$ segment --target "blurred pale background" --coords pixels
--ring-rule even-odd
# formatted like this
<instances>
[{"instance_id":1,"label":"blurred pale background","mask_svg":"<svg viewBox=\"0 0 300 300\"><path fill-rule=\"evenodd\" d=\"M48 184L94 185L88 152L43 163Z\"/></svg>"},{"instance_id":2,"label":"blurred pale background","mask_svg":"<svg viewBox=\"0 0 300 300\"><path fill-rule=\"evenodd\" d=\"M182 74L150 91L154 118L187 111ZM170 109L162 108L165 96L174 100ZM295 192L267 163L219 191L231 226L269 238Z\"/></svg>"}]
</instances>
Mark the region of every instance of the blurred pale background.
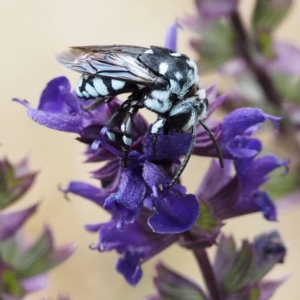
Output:
<instances>
[{"instance_id":1,"label":"blurred pale background","mask_svg":"<svg viewBox=\"0 0 300 300\"><path fill-rule=\"evenodd\" d=\"M51 0L0 0L0 97L0 130L1 156L7 155L12 161L16 161L25 155L29 155L32 169L40 171L36 184L19 206L23 207L37 201L42 201L38 214L26 225L27 235L33 238L40 234L45 224L50 225L54 232L58 246L72 241L79 248L73 257L50 273L51 284L47 289L26 299L56 298L57 293L65 292L74 300L114 299L138 300L154 292L152 281L155 262L161 259L169 265L199 282L201 278L194 260L190 253L175 245L143 266L144 276L136 288L128 286L123 278L113 270L118 256L114 253L101 254L89 250L88 245L97 240L97 236L87 233L83 228L83 224L100 222L108 219L108 215L89 202L72 196L70 202L66 201L56 187L59 185L66 187L70 179L83 180L98 184L89 178L89 172L97 167L82 164L84 147L75 140L75 135L53 131L35 123L28 118L24 108L10 100L14 97L24 98L36 106L41 92L47 82L54 77L61 75L67 75L74 87L78 79L78 75L62 67L55 61L54 54L70 45L110 44L119 43L145 46L154 45L163 45L166 30L175 18L193 12L193 0L165 0L161 1L131 0L89 0L81 1ZM280 215L280 223L268 223L258 214L229 221L224 228L225 233L233 233L239 238L250 238L264 230L279 229L289 248L286 264L277 266L271 275L272 279L290 275L289 280L278 291L274 299L299 299L300 265L299 237L300 209L295 210ZM278 31L278 37L290 41L300 46L299 24L300 2L296 2L288 20ZM184 181L190 192L194 191L210 161L202 159L193 159L184 174ZM193 57L195 56L187 46L187 33L180 32L179 50ZM252 1L244 0L240 8L248 20ZM219 80L216 76L202 77L202 85L207 86ZM153 120L154 116L148 113L149 120Z\"/></svg>"}]
</instances>

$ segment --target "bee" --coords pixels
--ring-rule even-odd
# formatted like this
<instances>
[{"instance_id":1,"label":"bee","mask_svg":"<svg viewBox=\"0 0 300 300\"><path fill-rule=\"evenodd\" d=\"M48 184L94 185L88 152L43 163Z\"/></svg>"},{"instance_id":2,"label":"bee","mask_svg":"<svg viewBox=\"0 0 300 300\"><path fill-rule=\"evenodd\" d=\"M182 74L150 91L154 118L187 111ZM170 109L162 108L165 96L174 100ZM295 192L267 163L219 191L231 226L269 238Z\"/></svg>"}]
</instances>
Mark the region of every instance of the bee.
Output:
<instances>
[{"instance_id":1,"label":"bee","mask_svg":"<svg viewBox=\"0 0 300 300\"><path fill-rule=\"evenodd\" d=\"M160 131L166 126L180 132L191 131L192 139L186 156L168 187L170 190L178 180L189 160L194 149L197 123L201 124L209 135L216 149L221 166L223 167L223 160L219 145L213 133L202 121L206 118L208 107L208 101L206 97L206 91L198 86L199 78L197 64L187 56L162 47L152 46L148 48L125 45L114 45L110 46L93 46L71 47L57 55L57 60L65 66L82 74L76 89L77 97L85 99L95 99L95 103L99 105L110 102L115 96L124 93L130 93L130 95L114 113L107 125L107 137L112 141L116 141L115 127L120 125L121 137L120 141L123 152L128 152L133 141L131 131L133 118L140 108L146 108L158 115L157 120L152 124L151 133L154 137L154 144Z\"/></svg>"}]
</instances>

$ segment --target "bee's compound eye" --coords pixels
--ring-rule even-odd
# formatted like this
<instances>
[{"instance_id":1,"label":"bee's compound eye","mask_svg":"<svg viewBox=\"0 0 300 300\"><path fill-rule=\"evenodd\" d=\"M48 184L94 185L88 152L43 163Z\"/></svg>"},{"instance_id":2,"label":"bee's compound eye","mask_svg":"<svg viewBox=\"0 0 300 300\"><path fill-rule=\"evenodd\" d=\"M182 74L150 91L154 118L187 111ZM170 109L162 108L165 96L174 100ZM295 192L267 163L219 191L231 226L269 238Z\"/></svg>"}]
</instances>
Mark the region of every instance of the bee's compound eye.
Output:
<instances>
[{"instance_id":1,"label":"bee's compound eye","mask_svg":"<svg viewBox=\"0 0 300 300\"><path fill-rule=\"evenodd\" d=\"M189 97L193 96L198 92L199 88L197 85L193 85L185 96L186 98L190 98Z\"/></svg>"}]
</instances>

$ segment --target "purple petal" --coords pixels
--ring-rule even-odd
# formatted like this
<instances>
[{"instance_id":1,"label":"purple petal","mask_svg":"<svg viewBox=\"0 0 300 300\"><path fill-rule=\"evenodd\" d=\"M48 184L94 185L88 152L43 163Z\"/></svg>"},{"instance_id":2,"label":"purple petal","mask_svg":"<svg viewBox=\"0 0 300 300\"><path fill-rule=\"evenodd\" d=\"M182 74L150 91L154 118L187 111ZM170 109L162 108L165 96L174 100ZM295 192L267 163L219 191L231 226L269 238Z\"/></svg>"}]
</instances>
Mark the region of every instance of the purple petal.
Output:
<instances>
[{"instance_id":1,"label":"purple petal","mask_svg":"<svg viewBox=\"0 0 300 300\"><path fill-rule=\"evenodd\" d=\"M38 206L38 204L36 204L26 209L16 212L8 213L4 213L0 214L0 241L2 241L12 236L16 231L20 229L20 228L25 222L36 210Z\"/></svg>"},{"instance_id":2,"label":"purple petal","mask_svg":"<svg viewBox=\"0 0 300 300\"><path fill-rule=\"evenodd\" d=\"M46 87L43 91L40 100L39 104L38 109L39 110L52 113L62 113L63 111L68 112L68 108L71 112L71 109L78 113L79 111L79 104L76 97L70 92L70 84L67 78L62 76L54 79L49 82Z\"/></svg>"},{"instance_id":3,"label":"purple petal","mask_svg":"<svg viewBox=\"0 0 300 300\"><path fill-rule=\"evenodd\" d=\"M273 45L273 49L275 53L275 58L266 60L265 59L262 63L263 67L267 67L270 71L275 72L280 72L291 75L300 75L300 50L294 46L290 44L277 42Z\"/></svg>"},{"instance_id":4,"label":"purple petal","mask_svg":"<svg viewBox=\"0 0 300 300\"><path fill-rule=\"evenodd\" d=\"M199 215L200 210L200 206L198 201L195 196L190 194L180 197L170 191L166 196L158 198L154 198L153 200L155 203L156 210L155 214L148 219L148 223L151 228L154 232L165 234L169 234L180 233L186 231L192 227L196 221Z\"/></svg>"},{"instance_id":5,"label":"purple petal","mask_svg":"<svg viewBox=\"0 0 300 300\"><path fill-rule=\"evenodd\" d=\"M69 184L68 188L66 190L62 190L65 194L70 193L77 195L92 201L93 202L101 206L103 206L104 202L109 195L107 191L106 193L105 191L86 183L78 181L71 181Z\"/></svg>"},{"instance_id":6,"label":"purple petal","mask_svg":"<svg viewBox=\"0 0 300 300\"><path fill-rule=\"evenodd\" d=\"M179 26L179 25L176 20L170 27L167 32L165 43L165 48L167 48L175 52L176 52L177 46L177 30Z\"/></svg>"},{"instance_id":7,"label":"purple petal","mask_svg":"<svg viewBox=\"0 0 300 300\"><path fill-rule=\"evenodd\" d=\"M201 183L201 184L195 194L198 198L204 199L208 199L214 194L218 191L222 189L230 180L231 178L230 174L231 162L230 160L225 160L224 163L224 169L220 168L219 164L220 163L215 160L213 160L206 174Z\"/></svg>"},{"instance_id":8,"label":"purple petal","mask_svg":"<svg viewBox=\"0 0 300 300\"><path fill-rule=\"evenodd\" d=\"M224 15L228 15L229 14L235 10L237 6L238 0L225 0L227 1L221 0L196 0L196 4L198 12L199 15L205 18L210 19L215 19L219 18Z\"/></svg>"},{"instance_id":9,"label":"purple petal","mask_svg":"<svg viewBox=\"0 0 300 300\"><path fill-rule=\"evenodd\" d=\"M68 79L64 77L58 77L50 81L42 93L39 105L37 109L33 109L26 100L12 99L23 105L27 108L27 112L30 118L40 124L56 130L79 133L82 129L82 120L80 107L78 99L74 94L70 92L70 85Z\"/></svg>"},{"instance_id":10,"label":"purple petal","mask_svg":"<svg viewBox=\"0 0 300 300\"><path fill-rule=\"evenodd\" d=\"M241 159L236 161L235 165L238 176L240 177L243 185L243 190L247 193L251 193L249 192L256 189L265 182L268 178L265 176L272 171L278 168L283 166L287 170L287 162L282 160L277 157L273 155L265 155L254 160L252 159Z\"/></svg>"},{"instance_id":11,"label":"purple petal","mask_svg":"<svg viewBox=\"0 0 300 300\"><path fill-rule=\"evenodd\" d=\"M56 113L49 113L32 108L25 100L22 100L15 98L13 100L27 107L27 112L29 117L36 122L47 127L57 130L62 131L68 132L79 133L82 129L82 120L81 116L77 115L71 115Z\"/></svg>"},{"instance_id":12,"label":"purple petal","mask_svg":"<svg viewBox=\"0 0 300 300\"><path fill-rule=\"evenodd\" d=\"M142 202L144 198L146 190L146 185L142 177L142 170L139 166L131 169L127 168L122 170L118 187L118 191L107 198L103 207L109 210L116 208L123 212L123 217L121 221L120 226L121 226L123 222L128 223L132 223L137 217L142 206Z\"/></svg>"},{"instance_id":13,"label":"purple petal","mask_svg":"<svg viewBox=\"0 0 300 300\"><path fill-rule=\"evenodd\" d=\"M92 172L93 174L93 178L96 178L102 181L111 181L115 178L119 171L120 167L120 161L117 159L113 159L111 160L101 168L99 170Z\"/></svg>"},{"instance_id":14,"label":"purple petal","mask_svg":"<svg viewBox=\"0 0 300 300\"><path fill-rule=\"evenodd\" d=\"M240 108L242 109L237 109L226 116L222 122L222 132L223 130L222 140L227 141L231 140L236 136L243 135L246 130L250 127L257 124L265 121L266 117L262 110L255 108Z\"/></svg>"},{"instance_id":15,"label":"purple petal","mask_svg":"<svg viewBox=\"0 0 300 300\"><path fill-rule=\"evenodd\" d=\"M263 281L258 284L259 292L260 297L259 300L267 300L271 299L277 289L282 283L286 281L286 278L278 280L273 280Z\"/></svg>"},{"instance_id":16,"label":"purple petal","mask_svg":"<svg viewBox=\"0 0 300 300\"><path fill-rule=\"evenodd\" d=\"M226 143L226 148L233 157L238 158L244 158L253 157L257 155L261 149L261 144L260 140L256 139L252 139L250 140L246 138L243 136L238 136ZM257 145L254 147L255 143Z\"/></svg>"},{"instance_id":17,"label":"purple petal","mask_svg":"<svg viewBox=\"0 0 300 300\"><path fill-rule=\"evenodd\" d=\"M222 65L221 66L219 70L223 75L228 76L239 76L243 74L247 70L247 66L245 60L240 58L235 58L226 62Z\"/></svg>"},{"instance_id":18,"label":"purple petal","mask_svg":"<svg viewBox=\"0 0 300 300\"><path fill-rule=\"evenodd\" d=\"M265 218L270 221L277 221L277 213L276 208L274 203L269 197L267 193L257 191L259 192L254 193L253 198L252 196L253 203L257 208L258 210L262 212Z\"/></svg>"},{"instance_id":19,"label":"purple petal","mask_svg":"<svg viewBox=\"0 0 300 300\"><path fill-rule=\"evenodd\" d=\"M44 289L48 286L49 282L49 279L47 274L43 274L39 275L25 279L22 279L20 282L23 288L26 292L27 293L31 293Z\"/></svg>"},{"instance_id":20,"label":"purple petal","mask_svg":"<svg viewBox=\"0 0 300 300\"><path fill-rule=\"evenodd\" d=\"M157 165L151 163L147 161L145 161L143 169L143 177L145 181L149 186L151 188L155 186L157 186L161 184L165 185L167 184L166 179L167 179L166 176L161 168Z\"/></svg>"},{"instance_id":21,"label":"purple petal","mask_svg":"<svg viewBox=\"0 0 300 300\"><path fill-rule=\"evenodd\" d=\"M221 106L222 103L226 100L227 96L227 94L223 94L223 95L216 97L209 101L209 104L207 117L209 117L217 108ZM209 98L209 95L208 96Z\"/></svg>"},{"instance_id":22,"label":"purple petal","mask_svg":"<svg viewBox=\"0 0 300 300\"><path fill-rule=\"evenodd\" d=\"M142 270L140 266L140 257L135 254L127 253L124 257L119 259L117 265L117 271L120 272L131 285L135 285L138 283L142 276Z\"/></svg>"},{"instance_id":23,"label":"purple petal","mask_svg":"<svg viewBox=\"0 0 300 300\"><path fill-rule=\"evenodd\" d=\"M165 134L161 133L157 136L157 140L154 146L153 136L149 132L143 142L144 146L144 152L146 156L147 160L151 161L178 162L180 156L184 155L187 153L191 140L191 134L186 133Z\"/></svg>"}]
</instances>

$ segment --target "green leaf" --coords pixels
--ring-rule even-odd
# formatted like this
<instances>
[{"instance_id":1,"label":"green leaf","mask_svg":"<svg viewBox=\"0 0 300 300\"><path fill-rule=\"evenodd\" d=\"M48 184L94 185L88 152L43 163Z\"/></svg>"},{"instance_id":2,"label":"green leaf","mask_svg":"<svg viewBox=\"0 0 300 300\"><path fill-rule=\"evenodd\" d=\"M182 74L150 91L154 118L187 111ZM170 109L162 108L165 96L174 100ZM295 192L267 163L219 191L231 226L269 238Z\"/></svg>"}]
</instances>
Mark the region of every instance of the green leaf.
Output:
<instances>
[{"instance_id":1,"label":"green leaf","mask_svg":"<svg viewBox=\"0 0 300 300\"><path fill-rule=\"evenodd\" d=\"M220 221L214 216L213 215L210 207L205 201L201 200L200 201L200 205L201 209L199 217L197 221L197 225L201 228L200 229L206 233L211 233L217 229L221 226Z\"/></svg>"},{"instance_id":2,"label":"green leaf","mask_svg":"<svg viewBox=\"0 0 300 300\"><path fill-rule=\"evenodd\" d=\"M262 31L268 31L270 32L276 29L284 19L289 11L293 0L257 0L254 11L252 17L252 23L253 29L255 33Z\"/></svg>"},{"instance_id":3,"label":"green leaf","mask_svg":"<svg viewBox=\"0 0 300 300\"><path fill-rule=\"evenodd\" d=\"M253 250L251 245L248 241L244 241L241 250L237 254L231 268L230 269L227 276L223 282L223 286L226 292L230 293L238 291L247 285L249 281L249 277L251 274L252 269L254 265L254 259Z\"/></svg>"}]
</instances>

